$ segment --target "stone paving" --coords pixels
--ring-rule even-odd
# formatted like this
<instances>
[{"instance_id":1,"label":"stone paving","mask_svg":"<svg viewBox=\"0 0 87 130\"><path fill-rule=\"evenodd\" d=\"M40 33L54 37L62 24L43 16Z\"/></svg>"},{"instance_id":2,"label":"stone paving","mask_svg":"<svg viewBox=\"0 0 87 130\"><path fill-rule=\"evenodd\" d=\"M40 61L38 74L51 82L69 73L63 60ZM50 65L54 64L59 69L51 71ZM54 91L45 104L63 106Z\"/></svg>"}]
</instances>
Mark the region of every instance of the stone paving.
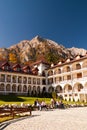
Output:
<instances>
[{"instance_id":1,"label":"stone paving","mask_svg":"<svg viewBox=\"0 0 87 130\"><path fill-rule=\"evenodd\" d=\"M71 108L63 110L61 109L56 109L52 111L53 110L47 111L33 111L32 113L32 117L29 117L25 119L17 121L17 122L12 123L3 129L6 130L87 130L87 107L80 107L78 108Z\"/></svg>"}]
</instances>

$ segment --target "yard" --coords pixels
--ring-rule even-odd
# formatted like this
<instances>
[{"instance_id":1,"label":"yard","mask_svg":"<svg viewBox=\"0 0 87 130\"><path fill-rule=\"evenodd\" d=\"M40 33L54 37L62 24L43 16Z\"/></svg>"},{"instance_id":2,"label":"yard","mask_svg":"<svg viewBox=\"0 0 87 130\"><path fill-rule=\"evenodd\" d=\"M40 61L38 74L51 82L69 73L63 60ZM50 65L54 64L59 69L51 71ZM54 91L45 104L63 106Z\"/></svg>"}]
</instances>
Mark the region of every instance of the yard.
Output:
<instances>
[{"instance_id":1,"label":"yard","mask_svg":"<svg viewBox=\"0 0 87 130\"><path fill-rule=\"evenodd\" d=\"M22 104L27 105L25 104L33 105L35 100L38 99L39 101L43 101L43 100L47 103L45 104L50 104L51 103L50 100L52 99L48 98L41 98L33 97L23 96L9 95L0 95L0 106L3 106L10 105L8 106L12 105L16 105L20 106ZM70 101L66 102L68 101L63 101L64 105L69 106L67 107L71 106L69 107L74 107L75 106L76 107L80 105L81 106L85 106L83 105L87 106L87 103L81 102L72 102ZM9 116L7 117L0 118L0 123L7 120L11 119L13 118ZM16 117L14 118L18 118L20 117ZM56 100L58 100L57 98Z\"/></svg>"},{"instance_id":2,"label":"yard","mask_svg":"<svg viewBox=\"0 0 87 130\"><path fill-rule=\"evenodd\" d=\"M37 98L38 97L32 97L22 96L8 95L0 95L0 105L4 104L2 105L7 104L16 104L20 105L21 103L28 104L32 105ZM44 100L46 103L50 103L50 98L38 98L39 102L40 101Z\"/></svg>"},{"instance_id":3,"label":"yard","mask_svg":"<svg viewBox=\"0 0 87 130\"><path fill-rule=\"evenodd\" d=\"M0 106L7 105L13 105L11 104L15 105L15 104L20 106L22 103L26 105L27 104L33 105L35 100L37 99L37 97L31 97L23 96L9 95L0 95ZM7 117L0 118L0 123L4 121L12 119L12 117L11 116L7 116ZM44 100L48 105L50 102L50 98L38 98L39 101L40 101ZM16 117L14 118L18 118L20 117Z\"/></svg>"}]
</instances>

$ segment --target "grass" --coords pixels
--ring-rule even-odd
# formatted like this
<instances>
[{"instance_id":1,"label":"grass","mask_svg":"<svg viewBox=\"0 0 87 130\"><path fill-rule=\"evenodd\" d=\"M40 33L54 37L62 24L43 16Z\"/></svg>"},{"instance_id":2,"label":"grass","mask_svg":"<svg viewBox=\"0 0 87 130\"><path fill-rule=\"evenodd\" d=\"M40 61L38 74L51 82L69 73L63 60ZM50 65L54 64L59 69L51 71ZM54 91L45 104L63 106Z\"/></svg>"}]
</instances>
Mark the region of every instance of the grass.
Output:
<instances>
[{"instance_id":1,"label":"grass","mask_svg":"<svg viewBox=\"0 0 87 130\"><path fill-rule=\"evenodd\" d=\"M37 98L39 101L45 100L44 101L48 104L50 104L50 98L43 98L33 97L23 96L9 95L0 95L0 105L9 104L16 104L20 105L21 103L28 104L32 105ZM73 101L63 101L65 105L66 104L70 104L68 105L73 104L80 104L78 105L83 104L87 104L87 101L86 103L78 101L77 102Z\"/></svg>"},{"instance_id":2,"label":"grass","mask_svg":"<svg viewBox=\"0 0 87 130\"><path fill-rule=\"evenodd\" d=\"M15 115L13 119L13 117L9 115L10 116L0 117L0 123L4 122L9 120L16 119L27 116L29 116L29 114L24 114L26 115Z\"/></svg>"},{"instance_id":3,"label":"grass","mask_svg":"<svg viewBox=\"0 0 87 130\"><path fill-rule=\"evenodd\" d=\"M0 117L0 123L13 119L13 117L9 116L5 117Z\"/></svg>"},{"instance_id":4,"label":"grass","mask_svg":"<svg viewBox=\"0 0 87 130\"><path fill-rule=\"evenodd\" d=\"M22 96L8 95L0 95L0 105L5 104L18 104L18 105L22 103L27 104L33 104L34 102L37 98L38 97L32 97ZM44 100L46 103L50 103L50 98L38 98L39 102L40 101Z\"/></svg>"},{"instance_id":5,"label":"grass","mask_svg":"<svg viewBox=\"0 0 87 130\"><path fill-rule=\"evenodd\" d=\"M23 96L9 95L0 95L0 105L11 104L15 104L20 105L21 103L28 104L32 105L37 98L39 101L45 100L44 101L48 104L50 104L50 98L43 98L31 97ZM79 102L76 102L72 101L74 102L70 101L64 101L63 100L64 104L71 105L75 104L79 105L83 104L87 106L87 103L81 102L77 101ZM10 116L6 117L0 118L0 123L8 120L11 120L12 118L13 117ZM19 117L14 117L17 118L21 118Z\"/></svg>"},{"instance_id":6,"label":"grass","mask_svg":"<svg viewBox=\"0 0 87 130\"><path fill-rule=\"evenodd\" d=\"M32 105L37 98L40 102L41 101L44 100L48 105L50 102L50 98L43 98L31 97L23 96L9 95L0 95L0 105L11 104L15 104L20 105L21 103L28 104ZM13 119L11 116L7 116L7 117L0 118L0 123L5 121ZM18 117L18 116L14 118L20 118L20 116Z\"/></svg>"}]
</instances>

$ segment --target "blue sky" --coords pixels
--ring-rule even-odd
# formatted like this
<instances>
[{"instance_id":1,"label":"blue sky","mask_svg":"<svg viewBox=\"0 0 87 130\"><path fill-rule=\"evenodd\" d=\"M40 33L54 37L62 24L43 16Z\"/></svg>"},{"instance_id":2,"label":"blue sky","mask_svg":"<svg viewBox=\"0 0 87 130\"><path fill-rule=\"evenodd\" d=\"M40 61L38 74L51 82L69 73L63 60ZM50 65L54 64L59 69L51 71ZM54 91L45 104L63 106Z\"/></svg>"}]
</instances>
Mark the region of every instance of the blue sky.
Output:
<instances>
[{"instance_id":1,"label":"blue sky","mask_svg":"<svg viewBox=\"0 0 87 130\"><path fill-rule=\"evenodd\" d=\"M68 48L73 47L75 47L87 49L87 1L85 0L0 0L0 48L4 47L8 47L21 41L22 40L30 40L37 35L38 35L44 38L50 39L57 42L58 43L63 45Z\"/></svg>"}]
</instances>

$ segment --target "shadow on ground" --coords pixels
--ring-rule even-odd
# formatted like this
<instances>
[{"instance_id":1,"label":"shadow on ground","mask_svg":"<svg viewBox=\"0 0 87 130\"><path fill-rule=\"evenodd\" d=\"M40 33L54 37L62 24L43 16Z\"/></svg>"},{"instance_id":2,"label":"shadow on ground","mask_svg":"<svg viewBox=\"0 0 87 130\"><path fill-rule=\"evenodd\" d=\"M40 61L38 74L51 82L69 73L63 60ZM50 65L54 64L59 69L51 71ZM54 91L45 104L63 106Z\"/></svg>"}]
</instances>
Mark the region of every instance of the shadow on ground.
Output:
<instances>
[{"instance_id":1,"label":"shadow on ground","mask_svg":"<svg viewBox=\"0 0 87 130\"><path fill-rule=\"evenodd\" d=\"M7 95L0 95L0 100L7 102L12 102L16 101L17 102L21 102L25 101L25 100L15 95L11 94Z\"/></svg>"},{"instance_id":2,"label":"shadow on ground","mask_svg":"<svg viewBox=\"0 0 87 130\"><path fill-rule=\"evenodd\" d=\"M7 121L4 122L0 124L0 130L4 130L4 128L5 128L12 123L14 123L18 121L24 120L25 119L34 117L39 116L41 115L33 115L31 116L27 116L16 119L11 120Z\"/></svg>"}]
</instances>

